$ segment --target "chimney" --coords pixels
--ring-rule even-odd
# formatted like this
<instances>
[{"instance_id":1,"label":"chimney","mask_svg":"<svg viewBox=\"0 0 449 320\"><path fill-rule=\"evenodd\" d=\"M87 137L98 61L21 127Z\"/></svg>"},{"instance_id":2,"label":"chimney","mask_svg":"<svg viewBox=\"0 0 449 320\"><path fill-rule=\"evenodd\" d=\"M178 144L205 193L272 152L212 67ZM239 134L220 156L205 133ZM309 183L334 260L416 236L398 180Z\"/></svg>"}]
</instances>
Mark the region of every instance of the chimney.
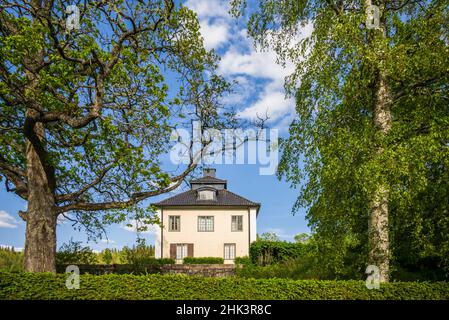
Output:
<instances>
[{"instance_id":1,"label":"chimney","mask_svg":"<svg viewBox=\"0 0 449 320\"><path fill-rule=\"evenodd\" d=\"M212 168L204 168L203 171L203 176L205 177L209 176L207 177L215 177L215 175L216 169Z\"/></svg>"}]
</instances>

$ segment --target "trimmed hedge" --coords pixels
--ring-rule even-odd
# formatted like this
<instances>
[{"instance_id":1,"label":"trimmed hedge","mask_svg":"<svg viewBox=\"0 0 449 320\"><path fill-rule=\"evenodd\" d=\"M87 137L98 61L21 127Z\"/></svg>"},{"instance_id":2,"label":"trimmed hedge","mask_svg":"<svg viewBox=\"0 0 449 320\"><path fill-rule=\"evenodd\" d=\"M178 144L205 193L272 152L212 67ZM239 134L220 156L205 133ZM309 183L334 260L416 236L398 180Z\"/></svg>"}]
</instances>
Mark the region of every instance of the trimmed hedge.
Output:
<instances>
[{"instance_id":1,"label":"trimmed hedge","mask_svg":"<svg viewBox=\"0 0 449 320\"><path fill-rule=\"evenodd\" d=\"M435 299L449 299L449 282L398 282L382 284L379 290L368 290L363 281L326 281L274 279L211 278L205 277L193 277L177 275L119 275L113 274L97 276L87 274L80 277L80 289L67 289L65 285L66 279L65 274L0 272L0 299L253 299L257 300L292 299Z\"/></svg>"},{"instance_id":2,"label":"trimmed hedge","mask_svg":"<svg viewBox=\"0 0 449 320\"><path fill-rule=\"evenodd\" d=\"M76 264L79 268L81 275L86 273L98 275L113 273L116 274L139 274L156 273L160 273L162 265L171 264L175 264L175 259L166 258L158 259L154 258L150 258L145 261L139 264L112 264L108 265L100 264ZM58 273L65 273L66 267L70 264L59 264L55 267Z\"/></svg>"},{"instance_id":3,"label":"trimmed hedge","mask_svg":"<svg viewBox=\"0 0 449 320\"><path fill-rule=\"evenodd\" d=\"M183 259L183 264L222 264L224 263L224 259L219 257L187 257Z\"/></svg>"}]
</instances>

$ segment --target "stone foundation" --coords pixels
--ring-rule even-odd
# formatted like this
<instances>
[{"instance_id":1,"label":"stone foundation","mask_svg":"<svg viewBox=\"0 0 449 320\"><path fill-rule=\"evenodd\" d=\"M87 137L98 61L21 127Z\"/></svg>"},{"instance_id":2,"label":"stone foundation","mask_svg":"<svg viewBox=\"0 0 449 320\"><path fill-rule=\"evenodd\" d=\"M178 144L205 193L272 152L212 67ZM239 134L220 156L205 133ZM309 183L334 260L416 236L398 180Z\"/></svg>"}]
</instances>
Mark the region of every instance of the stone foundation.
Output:
<instances>
[{"instance_id":1,"label":"stone foundation","mask_svg":"<svg viewBox=\"0 0 449 320\"><path fill-rule=\"evenodd\" d=\"M233 264L174 264L170 265L164 265L160 268L163 274L176 274L195 275L210 277L226 277L235 275L235 270L236 266Z\"/></svg>"}]
</instances>

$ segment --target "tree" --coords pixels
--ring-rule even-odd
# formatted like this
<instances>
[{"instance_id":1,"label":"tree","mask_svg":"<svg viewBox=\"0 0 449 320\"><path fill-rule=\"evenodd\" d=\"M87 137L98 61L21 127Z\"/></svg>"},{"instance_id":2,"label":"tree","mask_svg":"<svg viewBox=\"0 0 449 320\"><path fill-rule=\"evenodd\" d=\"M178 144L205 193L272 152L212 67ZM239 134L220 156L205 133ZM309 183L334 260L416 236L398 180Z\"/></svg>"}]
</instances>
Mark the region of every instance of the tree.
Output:
<instances>
[{"instance_id":1,"label":"tree","mask_svg":"<svg viewBox=\"0 0 449 320\"><path fill-rule=\"evenodd\" d=\"M280 240L279 236L276 233L272 232L266 232L262 234L261 233L260 240L265 241L275 242L280 241Z\"/></svg>"},{"instance_id":2,"label":"tree","mask_svg":"<svg viewBox=\"0 0 449 320\"><path fill-rule=\"evenodd\" d=\"M74 241L71 238L68 243L64 243L59 249L56 255L56 260L58 264L97 264L97 257L90 247L86 246L86 247L82 246L82 242L78 241Z\"/></svg>"},{"instance_id":3,"label":"tree","mask_svg":"<svg viewBox=\"0 0 449 320\"><path fill-rule=\"evenodd\" d=\"M278 173L295 187L305 182L294 208L309 207L308 218L319 237L333 243L336 248L346 241L367 256L366 262L380 267L380 281L389 281L391 253L400 239L389 236L402 225L411 225L403 216L414 206L411 199L424 190L429 181L429 167L438 168L439 173L447 172L448 146L448 108L447 7L444 1L436 0L423 2L406 0L390 1L377 0L351 1L282 1L266 0L250 13L248 27L250 36L263 48L272 47L277 51L281 64L289 60L297 64L294 73L286 79L287 94L295 96L297 116L290 127L290 136L281 145L283 153ZM245 14L246 1L234 0L233 13L237 16ZM300 27L313 22L312 36L304 38L300 33ZM367 14L372 8L375 4L379 14L379 21L367 20ZM416 234L419 228L421 214L412 217ZM432 219L445 213L426 212ZM444 219L437 218L443 228L448 226ZM435 231L440 232L440 225L434 225ZM447 187L441 193L448 195Z\"/></svg>"},{"instance_id":4,"label":"tree","mask_svg":"<svg viewBox=\"0 0 449 320\"><path fill-rule=\"evenodd\" d=\"M165 171L161 165L161 159L169 150L170 133L178 127L199 119L203 129L210 127L218 129L232 117L230 110L220 110L219 98L230 86L215 73L217 55L204 49L196 15L188 9L169 0L137 1L81 1L69 2L77 8L69 17L65 14L69 1L56 0L8 1L0 0L0 178L5 184L6 189L27 201L27 210L18 213L26 223L26 234L24 258L25 270L34 272L55 271L56 235L57 217L63 215L95 236L106 223L122 222L129 214L148 223L157 222L151 207L143 207L142 200L176 189L197 166L194 156L188 164L176 171ZM79 9L79 28L68 28L65 22L75 18Z\"/></svg>"},{"instance_id":5,"label":"tree","mask_svg":"<svg viewBox=\"0 0 449 320\"><path fill-rule=\"evenodd\" d=\"M113 258L111 250L107 248L103 252L102 258L104 263L108 265L112 263Z\"/></svg>"},{"instance_id":6,"label":"tree","mask_svg":"<svg viewBox=\"0 0 449 320\"><path fill-rule=\"evenodd\" d=\"M298 234L294 236L294 240L299 243L305 244L309 241L310 237L311 236L306 233L302 233Z\"/></svg>"}]
</instances>

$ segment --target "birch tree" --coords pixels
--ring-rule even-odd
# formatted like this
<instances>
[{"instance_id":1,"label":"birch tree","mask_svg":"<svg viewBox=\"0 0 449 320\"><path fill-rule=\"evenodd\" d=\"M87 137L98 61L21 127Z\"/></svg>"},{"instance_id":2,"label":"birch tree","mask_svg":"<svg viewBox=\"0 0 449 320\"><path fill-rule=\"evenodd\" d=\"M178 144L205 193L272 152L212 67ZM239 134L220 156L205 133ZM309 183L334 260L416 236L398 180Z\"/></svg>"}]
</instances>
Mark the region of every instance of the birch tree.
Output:
<instances>
[{"instance_id":1,"label":"birch tree","mask_svg":"<svg viewBox=\"0 0 449 320\"><path fill-rule=\"evenodd\" d=\"M425 236L420 230L422 215L416 212L417 203L412 199L426 188L429 178L430 167L438 167L439 175L446 175L448 160L448 25L448 10L446 1L382 0L342 0L286 1L262 0L256 8L252 8L249 1L233 0L233 14L248 19L248 33L260 49L272 48L276 51L281 65L292 60L297 69L285 80L286 95L295 97L297 117L290 126L290 136L282 144L283 154L278 173L294 186L300 187L300 194L293 211L303 207L308 208L307 218L317 234L325 240L321 250L331 249L336 265L344 265L343 256L334 258L349 245L365 254L364 265L378 266L382 283L389 280L393 243L410 241L405 239L391 238L393 230L413 224L412 237L420 231L421 244ZM438 212L425 213L430 221L438 221L431 233L440 233L448 224L441 217L445 210L440 208ZM308 24L314 24L311 37L304 37L301 32ZM441 185L442 194L449 195L447 188ZM447 243L447 237L443 236L437 240ZM417 214L412 217L408 212L412 210ZM434 198L435 193L427 196Z\"/></svg>"}]
</instances>

